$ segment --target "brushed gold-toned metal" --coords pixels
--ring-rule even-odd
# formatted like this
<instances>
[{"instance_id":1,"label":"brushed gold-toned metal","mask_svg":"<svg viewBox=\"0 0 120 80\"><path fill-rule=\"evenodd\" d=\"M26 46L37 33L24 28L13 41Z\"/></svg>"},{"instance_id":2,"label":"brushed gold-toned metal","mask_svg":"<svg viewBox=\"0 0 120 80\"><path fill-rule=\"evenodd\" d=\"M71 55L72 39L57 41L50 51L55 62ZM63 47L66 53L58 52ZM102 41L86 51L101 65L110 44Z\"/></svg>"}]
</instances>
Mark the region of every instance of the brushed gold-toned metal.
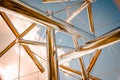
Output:
<instances>
[{"instance_id":1,"label":"brushed gold-toned metal","mask_svg":"<svg viewBox=\"0 0 120 80\"><path fill-rule=\"evenodd\" d=\"M46 43L35 41L28 40L20 39L19 38L19 43L24 44L36 45L40 46L44 46L45 48L46 44ZM56 45L57 48L68 49L75 49L72 47L60 45Z\"/></svg>"},{"instance_id":2,"label":"brushed gold-toned metal","mask_svg":"<svg viewBox=\"0 0 120 80\"><path fill-rule=\"evenodd\" d=\"M0 12L2 17L7 24L8 26L12 31L14 35L18 37L19 35L19 34L16 29L17 28L12 27L14 26L7 15L8 14L3 13L5 12Z\"/></svg>"},{"instance_id":3,"label":"brushed gold-toned metal","mask_svg":"<svg viewBox=\"0 0 120 80\"><path fill-rule=\"evenodd\" d=\"M59 65L59 67L72 72L77 74L81 75L83 74L79 71L73 69L64 65Z\"/></svg>"},{"instance_id":4,"label":"brushed gold-toned metal","mask_svg":"<svg viewBox=\"0 0 120 80\"><path fill-rule=\"evenodd\" d=\"M65 62L71 61L73 59L79 58L80 57L91 53L92 52L93 52L98 49L101 49L108 46L116 43L120 41L120 34L119 36L120 32L120 28L118 29L113 31L109 33L99 37L88 42L84 45L79 47L79 48L72 50L67 53L60 56L59 59L59 64L61 64Z\"/></svg>"},{"instance_id":5,"label":"brushed gold-toned metal","mask_svg":"<svg viewBox=\"0 0 120 80\"><path fill-rule=\"evenodd\" d=\"M93 67L95 64L102 50L97 50L94 56L90 62L90 64L88 66L87 70L87 74L91 74L90 73L93 68Z\"/></svg>"},{"instance_id":6,"label":"brushed gold-toned metal","mask_svg":"<svg viewBox=\"0 0 120 80\"><path fill-rule=\"evenodd\" d=\"M52 28L60 31L65 32L77 37L81 37L82 35L82 37L90 40L94 38L96 37L92 35L85 31L74 26L68 23L67 23L64 21L60 19L53 16L50 18L49 18L48 14L40 10L39 11L32 9L33 8L24 4L20 1L6 0L2 1L0 1L0 10L4 12L14 13L15 15L24 17L25 18L40 24L47 25ZM86 36L87 34L87 38Z\"/></svg>"},{"instance_id":7,"label":"brushed gold-toned metal","mask_svg":"<svg viewBox=\"0 0 120 80\"><path fill-rule=\"evenodd\" d=\"M15 28L12 26L14 26L7 15L3 12L0 11L2 17L8 26L11 30L15 36L19 36L19 34ZM4 50L0 52L0 58L2 56L11 48L16 44L17 40L16 39L8 45Z\"/></svg>"},{"instance_id":8,"label":"brushed gold-toned metal","mask_svg":"<svg viewBox=\"0 0 120 80\"><path fill-rule=\"evenodd\" d=\"M69 73L70 72L77 74L81 76L82 76L82 73L81 72L76 70L64 65L59 65L60 71L62 67L62 71L63 70ZM93 80L100 80L100 78L95 77L89 74L88 77L89 78Z\"/></svg>"},{"instance_id":9,"label":"brushed gold-toned metal","mask_svg":"<svg viewBox=\"0 0 120 80\"><path fill-rule=\"evenodd\" d=\"M19 1L5 0L3 1L1 1L0 4L0 9L4 11L10 12L11 11L17 12L18 14L22 14L22 15L27 17L35 21L36 21L36 22L41 24L41 23L49 25L49 26L58 30L62 30L61 31L70 33L73 32L72 34L76 36L76 35L79 36L78 32L77 34L76 31L72 30L71 30L65 26L65 25L60 23L55 20L52 19L47 16L47 13L46 16L44 12L42 13L41 11L41 13L37 11L33 10L32 9L25 6L23 5L25 4L23 4Z\"/></svg>"},{"instance_id":10,"label":"brushed gold-toned metal","mask_svg":"<svg viewBox=\"0 0 120 80\"><path fill-rule=\"evenodd\" d=\"M45 70L42 65L41 65L39 61L32 52L30 48L26 45L21 45L23 46L25 50L31 58L40 71L43 73Z\"/></svg>"},{"instance_id":11,"label":"brushed gold-toned metal","mask_svg":"<svg viewBox=\"0 0 120 80\"><path fill-rule=\"evenodd\" d=\"M90 29L91 32L95 33L94 24L92 13L92 3L90 1L87 7L88 17Z\"/></svg>"},{"instance_id":12,"label":"brushed gold-toned metal","mask_svg":"<svg viewBox=\"0 0 120 80\"><path fill-rule=\"evenodd\" d=\"M101 52L101 49L105 47L120 41L120 29L116 30L102 36L95 39L93 38L96 38L92 35L88 33L83 30L79 29L78 28L73 26L66 22L69 22L85 8L87 7L88 12L89 22L91 32L95 32L94 27L94 22L92 17L91 2L88 2L93 0L88 0L86 1L75 11L70 16L65 22L57 18L53 17L54 16L49 17L49 15L41 11L39 12L31 8L24 4L19 1L9 0L4 0L0 2L0 9L1 11L10 12L8 11L13 12L17 15L21 14L27 18L32 19L32 21L34 21L40 24L42 24L41 23L47 27L47 44L43 43L25 40L22 39L23 35L24 36L32 29L38 24L34 23L21 34L17 31L7 15L3 12L0 12L1 15L4 20L7 24L8 26L16 37L18 39L16 39L11 43L1 52L0 53L0 57L5 54L8 50L18 42L21 43L25 50L31 58L35 64L41 72L44 72L45 70L39 61L35 56L31 49L30 50L29 46L23 44L32 44L45 46L47 45L48 60L48 64L49 70L48 69L49 80L59 80L58 65L57 53L56 48L59 46L56 46L55 39L55 34L54 29L71 34L73 36L85 38L87 38L89 42L88 42L84 45L79 47L77 40L73 37L74 43L76 47L77 48L68 52L68 53L61 56L60 55L59 62L59 67L63 69L67 70L80 75L83 76L82 79L83 80L87 80L91 79L96 80L100 80L100 79L91 75L90 74L90 73L98 58ZM82 70L81 72L70 68L61 64L68 61L78 58L79 58ZM82 57L83 56L95 51L96 50L97 50L87 69L86 71L85 69ZM42 0L47 2L52 1L58 1L56 0ZM62 0L58 0L60 1ZM59 47L61 47L60 45ZM92 39L94 40L91 40Z\"/></svg>"},{"instance_id":13,"label":"brushed gold-toned metal","mask_svg":"<svg viewBox=\"0 0 120 80\"><path fill-rule=\"evenodd\" d=\"M70 0L42 0L43 3L48 3L59 2L72 1Z\"/></svg>"},{"instance_id":14,"label":"brushed gold-toned metal","mask_svg":"<svg viewBox=\"0 0 120 80\"><path fill-rule=\"evenodd\" d=\"M59 80L59 76L58 67L58 61L56 47L55 33L55 31L53 29L48 27L46 32L47 36L46 38L47 40L47 49L48 63L48 79L51 80Z\"/></svg>"},{"instance_id":15,"label":"brushed gold-toned metal","mask_svg":"<svg viewBox=\"0 0 120 80\"><path fill-rule=\"evenodd\" d=\"M16 44L16 39L8 45L4 50L0 52L0 57L1 57L10 49Z\"/></svg>"},{"instance_id":16,"label":"brushed gold-toned metal","mask_svg":"<svg viewBox=\"0 0 120 80\"><path fill-rule=\"evenodd\" d=\"M79 60L81 68L82 78L82 80L88 80L88 78L85 68L84 63L82 57L80 57ZM76 38L77 37L73 37L74 44L77 49L79 46L78 42Z\"/></svg>"},{"instance_id":17,"label":"brushed gold-toned metal","mask_svg":"<svg viewBox=\"0 0 120 80\"><path fill-rule=\"evenodd\" d=\"M7 13L1 12L0 12L2 17L7 24L8 26L16 37L18 38L22 38L24 36L32 29L38 24L34 23L26 29L23 33L19 35L19 33L14 26L9 18L6 14Z\"/></svg>"},{"instance_id":18,"label":"brushed gold-toned metal","mask_svg":"<svg viewBox=\"0 0 120 80\"><path fill-rule=\"evenodd\" d=\"M82 5L69 16L69 17L64 21L69 22L75 17L88 6L89 2L87 1L85 1Z\"/></svg>"},{"instance_id":19,"label":"brushed gold-toned metal","mask_svg":"<svg viewBox=\"0 0 120 80\"><path fill-rule=\"evenodd\" d=\"M24 32L19 35L21 36L18 36L19 39L23 37L34 28L37 24L36 23L32 23Z\"/></svg>"},{"instance_id":20,"label":"brushed gold-toned metal","mask_svg":"<svg viewBox=\"0 0 120 80\"><path fill-rule=\"evenodd\" d=\"M79 60L81 68L82 76L82 80L89 80L88 77L87 73L86 72L85 68L82 57L80 57Z\"/></svg>"},{"instance_id":21,"label":"brushed gold-toned metal","mask_svg":"<svg viewBox=\"0 0 120 80\"><path fill-rule=\"evenodd\" d=\"M18 38L22 38L24 36L32 29L38 24L34 23L29 27L21 34L20 35L18 31L17 31L12 23L7 15L3 12L1 12L1 14L3 18L6 22L8 26L16 37L18 39L16 39L7 47L0 53L0 57L8 51L11 47L15 45L16 42L19 42ZM35 56L35 55L32 54L32 52L28 46L26 46L22 45L28 54L36 65L41 72L44 72L45 71L41 64L40 63Z\"/></svg>"}]
</instances>

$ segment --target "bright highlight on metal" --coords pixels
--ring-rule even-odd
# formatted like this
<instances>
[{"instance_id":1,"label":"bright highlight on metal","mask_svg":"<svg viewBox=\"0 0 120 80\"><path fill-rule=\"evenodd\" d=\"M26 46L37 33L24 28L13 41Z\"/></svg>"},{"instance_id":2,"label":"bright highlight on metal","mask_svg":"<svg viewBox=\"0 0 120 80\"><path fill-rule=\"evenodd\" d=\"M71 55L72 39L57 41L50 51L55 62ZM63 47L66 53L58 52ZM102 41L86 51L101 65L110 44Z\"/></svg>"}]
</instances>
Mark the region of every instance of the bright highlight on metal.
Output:
<instances>
[{"instance_id":1,"label":"bright highlight on metal","mask_svg":"<svg viewBox=\"0 0 120 80\"><path fill-rule=\"evenodd\" d=\"M30 48L28 45L29 44L33 45L37 45L46 47L47 51L47 59L45 59L48 63L47 68L48 66L48 74L49 80L59 80L59 69L65 73L67 73L67 74L77 78L75 75L76 74L82 76L81 80L100 80L100 79L91 75L91 71L93 68L98 58L101 53L102 49L108 46L116 43L120 41L120 27L116 30L114 30L108 33L109 34L103 34L105 35L96 38L95 36L89 33L70 24L68 23L73 19L86 8L87 8L88 13L88 17L90 29L91 32L95 33L94 27L94 23L92 15L92 0L85 0L85 2L70 15L66 20L66 22L60 19L50 15L52 15L53 14L49 14L42 11L41 10L39 11L34 10L32 7L22 3L20 1L10 0L2 0L4 1L0 1L0 14L16 38L2 51L0 53L0 57L1 57L10 49L17 43L20 43L27 53L39 70L43 73L45 70L41 63L40 62L36 57L34 54L35 54ZM37 24L43 24L47 29L46 34L46 38L47 42L45 43L34 41L28 40L24 40L23 37L34 28ZM13 13L18 16L18 15L22 15L25 18L29 20L35 22L27 28L24 32L20 34L14 26L9 18L6 13ZM75 48L68 47L64 46L56 45L55 34L55 30L56 30L67 33L72 36L75 47ZM67 66L64 66L63 63L70 61L74 59L78 59L80 64L81 70L82 71L78 71ZM95 52L95 55L94 55L86 69L85 67L83 58L81 58L85 55L93 53L91 52ZM59 57L57 55L57 48L72 49L72 50L64 54ZM43 0L44 3L58 2L71 1L75 1L73 0ZM77 38L81 38L86 40L87 41L84 45L80 46L79 45L77 39Z\"/></svg>"},{"instance_id":2,"label":"bright highlight on metal","mask_svg":"<svg viewBox=\"0 0 120 80\"><path fill-rule=\"evenodd\" d=\"M66 20L66 22L69 22L81 12L88 6L89 2L87 1L85 1L82 5L69 16Z\"/></svg>"},{"instance_id":3,"label":"bright highlight on metal","mask_svg":"<svg viewBox=\"0 0 120 80\"><path fill-rule=\"evenodd\" d=\"M1 12L1 14L3 18L6 22L8 26L16 37L18 39L16 39L10 44L1 52L0 53L0 57L4 55L7 51L15 45L15 42L16 44L19 40L19 38L22 38L24 36L32 29L37 25L34 23L26 29L23 33L19 34L17 30L16 30L14 26L7 15L3 12ZM35 55L32 54L32 52L28 46L22 45L28 54L36 65L41 72L44 72L44 69L40 63L35 56Z\"/></svg>"},{"instance_id":4,"label":"bright highlight on metal","mask_svg":"<svg viewBox=\"0 0 120 80\"><path fill-rule=\"evenodd\" d=\"M39 12L31 8L25 6L28 6L24 4L23 4L19 1L2 1L4 2L0 2L0 10L6 12L13 13L19 16L20 14L24 16L22 17L24 17L30 20L37 22L37 23L47 25L52 28L60 31L65 32L72 35L77 37L81 37L82 35L83 39L87 40L87 41L95 38L96 37L92 35L87 32L72 25L61 20L57 18L52 16L50 19L47 15L48 15L48 14L42 11L39 11ZM9 5L6 5L7 4Z\"/></svg>"},{"instance_id":5,"label":"bright highlight on metal","mask_svg":"<svg viewBox=\"0 0 120 80\"><path fill-rule=\"evenodd\" d=\"M60 56L59 60L59 64L61 64L65 62L71 61L73 59L79 58L80 57L91 53L98 49L101 49L108 46L116 43L120 41L120 34L119 36L120 32L120 28L118 29L113 31L109 33L97 38L86 43L85 45L81 46L78 48L68 52L68 53L65 54Z\"/></svg>"},{"instance_id":6,"label":"bright highlight on metal","mask_svg":"<svg viewBox=\"0 0 120 80\"><path fill-rule=\"evenodd\" d=\"M73 0L41 0L45 3L48 3L59 2L71 1Z\"/></svg>"}]
</instances>

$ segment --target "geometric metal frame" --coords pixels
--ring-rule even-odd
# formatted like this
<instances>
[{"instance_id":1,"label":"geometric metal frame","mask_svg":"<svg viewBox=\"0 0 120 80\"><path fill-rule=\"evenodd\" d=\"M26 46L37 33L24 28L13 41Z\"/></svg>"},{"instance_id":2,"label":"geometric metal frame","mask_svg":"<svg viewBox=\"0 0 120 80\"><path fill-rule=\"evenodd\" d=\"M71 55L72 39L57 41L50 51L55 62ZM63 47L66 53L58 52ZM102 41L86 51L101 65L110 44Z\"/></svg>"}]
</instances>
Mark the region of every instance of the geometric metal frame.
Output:
<instances>
[{"instance_id":1,"label":"geometric metal frame","mask_svg":"<svg viewBox=\"0 0 120 80\"><path fill-rule=\"evenodd\" d=\"M53 20L54 22L52 23L52 22L49 23L49 22L47 22L47 21L45 22L45 20L42 21L41 19L40 23L44 24L44 25L49 25L49 28L51 28L51 29L55 29L72 34L73 37L73 39L75 46L77 48L72 50L72 52L77 52L77 53L75 53L75 55L78 53L80 54L80 51L84 50L89 52L89 49L92 49L93 51L96 51L95 54L91 60L88 67L87 67L87 69L85 69L84 64L81 56L78 56L81 67L81 69L82 69L81 72L73 69L69 67L62 65L61 63L59 64L59 69L64 71L65 70L66 72L69 71L78 74L82 76L82 80L89 80L89 79L92 79L92 80L101 80L98 78L91 75L90 73L94 65L94 66L102 50L101 49L105 47L108 46L117 42L120 41L120 37L119 34L120 34L120 29L118 29L110 33L102 36L102 37L98 37L98 38L94 39L93 38L95 38L93 35L90 35L87 33L83 31L86 35L90 36L89 39L93 39L93 40L91 40L90 41L88 40L88 43L85 44L84 46L81 46L79 47L78 42L77 42L76 37L78 37L80 36L83 37L83 34L82 33L79 35L79 33L76 33L77 32L76 29L73 27L73 28L70 27L62 27L62 26L66 26L66 24L65 25L61 25L61 22L60 23L57 23ZM2 57L10 48L13 47L15 44L20 42L23 40L22 37L25 36L31 30L36 26L39 21L37 23L34 23L31 26L29 26L29 28L26 29L26 30L21 34L18 33L18 31L15 29L14 25L12 23L6 14L6 13L5 13L6 11L8 12L6 9L5 12L3 12L2 11L0 13L5 22L7 23L8 27L11 29L12 32L16 36L16 39L15 40L13 40L13 42L10 43L3 51L0 52L0 57ZM27 46L27 44L23 44L21 46L23 46L24 49L25 49L25 51L28 53L28 55L29 55L38 68L42 72L44 72L45 71L41 64L37 59L34 54L33 54L34 52L29 48L29 46ZM92 13L91 13L91 2L89 3L89 5L86 6L88 8L89 25L90 25L90 28L92 33L93 32L94 33L95 31L94 31L94 23L92 18ZM69 59L69 57L71 57L71 53L68 54L68 55L65 54L65 55L63 55L58 58L60 61L62 58ZM56 73L56 71L54 72L54 74L53 74L53 78L50 79L48 80L60 80L58 78L55 77L60 75L55 74ZM0 9L2 7L2 8L6 8L6 6L5 5L2 5L2 3L7 3L7 1L3 1L2 3L0 2ZM48 50L50 48L50 50L52 50L51 46L54 44L53 41L52 41L48 38L48 41L51 41L50 43L51 43L51 46L48 46ZM35 19L36 17L35 16L32 16L34 19L33 20L35 21ZM48 17L45 17L44 19L50 19ZM27 17L29 17L30 18L31 15L29 15L27 14L28 15ZM107 42L106 43L104 43L105 40L107 40ZM31 42L29 40L28 43L30 43L31 44ZM66 22L69 22L70 20L68 21L67 19ZM71 26L71 25L68 25L69 23L67 23L68 26ZM36 42L35 44L40 44ZM13 1L15 4L16 2ZM51 27L51 26L54 26L54 27ZM48 35L48 37L51 35ZM55 46L55 49L57 46ZM66 58L66 55L68 58ZM54 70L54 69L51 69L51 70ZM15 10L13 10L14 12ZM24 14L24 12L22 14ZM62 24L64 24L64 22ZM69 30L68 28L70 28ZM70 32L71 30L72 32ZM32 42L34 44L34 42ZM102 45L100 43L102 43ZM53 52L55 51L53 50ZM54 67L54 65L52 65ZM49 74L51 74L51 72ZM26 16L26 13L25 13ZM72 57L75 58L75 57ZM20 13L18 12L18 13ZM58 21L58 22L60 22ZM72 30L72 29L74 29ZM50 31L52 31L50 30ZM111 35L113 35L111 36ZM75 37L75 36L77 36ZM47 43L49 43L47 42ZM61 46L61 47L63 47ZM9 2L9 1L8 1ZM6 4L7 5L7 4ZM13 4L14 5L14 4ZM2 6L1 6L2 5ZM24 5L23 5L24 6ZM13 7L13 6L12 6ZM7 7L8 8L8 7ZM13 8L14 9L14 8ZM12 10L12 9L11 9ZM78 12L79 13L79 12ZM77 15L77 14L76 14ZM52 20L52 19L51 19ZM55 26L54 25L55 25ZM47 26L48 27L48 26ZM57 26L57 27L56 27ZM79 36L78 35L79 35ZM48 44L47 44L48 45ZM101 47L102 46L102 47ZM70 55L70 56L69 56ZM83 56L83 55L82 55ZM72 59L72 58L71 59ZM56 76L55 76L56 75Z\"/></svg>"}]
</instances>

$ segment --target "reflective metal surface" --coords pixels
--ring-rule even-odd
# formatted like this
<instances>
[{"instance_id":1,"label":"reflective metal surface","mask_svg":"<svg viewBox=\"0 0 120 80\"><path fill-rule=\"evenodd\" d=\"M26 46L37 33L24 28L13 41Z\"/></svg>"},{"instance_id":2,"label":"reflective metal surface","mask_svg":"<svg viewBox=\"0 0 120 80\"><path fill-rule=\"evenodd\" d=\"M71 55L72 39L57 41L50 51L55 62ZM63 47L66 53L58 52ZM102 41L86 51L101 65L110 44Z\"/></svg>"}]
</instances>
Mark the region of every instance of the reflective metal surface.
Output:
<instances>
[{"instance_id":1,"label":"reflective metal surface","mask_svg":"<svg viewBox=\"0 0 120 80\"><path fill-rule=\"evenodd\" d=\"M59 64L61 64L65 62L70 61L73 59L79 58L80 57L91 53L98 49L101 49L108 46L116 43L120 41L120 34L119 36L120 32L120 28L118 29L113 31L107 34L97 38L86 43L85 45L81 46L78 48L68 52L68 53L65 54L60 56L59 60Z\"/></svg>"},{"instance_id":2,"label":"reflective metal surface","mask_svg":"<svg viewBox=\"0 0 120 80\"><path fill-rule=\"evenodd\" d=\"M4 56L2 55L4 54L11 48L16 44L14 43L17 43L19 38L22 38L24 36L32 29L37 25L34 23L29 27L21 34L20 35L18 31L17 31L12 23L8 17L4 12L1 12L1 14L3 18L6 22L8 26L16 37L16 39L10 44L1 52L0 53L0 57ZM28 54L36 65L42 73L43 71L44 73L44 69L40 63L35 56L35 55L32 54L32 52L28 46L22 45Z\"/></svg>"},{"instance_id":3,"label":"reflective metal surface","mask_svg":"<svg viewBox=\"0 0 120 80\"><path fill-rule=\"evenodd\" d=\"M26 18L27 16L27 19L32 19L32 21L34 21L41 24L41 23L47 25L52 28L63 32L66 32L73 35L74 36L78 37L82 36L84 38L88 40L90 40L96 37L92 35L87 32L86 32L83 30L76 27L72 27L74 26L67 23L62 20L59 19L55 17L50 18L46 15L49 15L47 14L42 11L40 12L39 10L39 12L35 10L31 9L31 8L24 4L19 1L4 1L6 0L0 2L0 10L4 11L5 12L13 13L17 15L21 14L22 16Z\"/></svg>"},{"instance_id":4,"label":"reflective metal surface","mask_svg":"<svg viewBox=\"0 0 120 80\"><path fill-rule=\"evenodd\" d=\"M22 45L28 54L36 65L41 72L43 73L45 70L42 66L38 59L34 56L36 55L33 55L33 54L29 47L25 45Z\"/></svg>"},{"instance_id":5,"label":"reflective metal surface","mask_svg":"<svg viewBox=\"0 0 120 80\"><path fill-rule=\"evenodd\" d=\"M48 79L51 80L59 80L58 66L58 61L56 47L55 34L55 33L53 29L51 28L47 28L46 35L47 33L47 50L48 64Z\"/></svg>"},{"instance_id":6,"label":"reflective metal surface","mask_svg":"<svg viewBox=\"0 0 120 80\"><path fill-rule=\"evenodd\" d=\"M81 12L88 6L89 2L87 1L85 1L79 8L70 15L71 16L67 18L66 22L70 22L73 18Z\"/></svg>"},{"instance_id":7,"label":"reflective metal surface","mask_svg":"<svg viewBox=\"0 0 120 80\"><path fill-rule=\"evenodd\" d=\"M95 33L94 27L94 23L92 13L92 3L90 1L89 4L87 7L88 15L89 21L90 31L94 33Z\"/></svg>"},{"instance_id":8,"label":"reflective metal surface","mask_svg":"<svg viewBox=\"0 0 120 80\"><path fill-rule=\"evenodd\" d=\"M116 43L120 42L120 27L119 27L115 30L113 30L99 37L94 36L96 35L93 17L92 12L92 4L93 0L86 0L82 2L84 3L78 7L80 8L75 9L69 17L64 21L60 19L53 16L53 14L49 14L49 10L48 13L41 10L37 11L33 7L29 5L24 3L24 1L20 0L21 1L9 0L4 0L0 1L0 16L11 31L15 37L9 44L9 45L4 48L0 53L0 59L4 57L4 54L8 52L16 43L19 43L19 46L22 46L26 53L27 53L28 57L30 57L39 70L38 72L40 76L48 71L47 76L49 80L60 80L60 76L59 71L60 70L65 74L63 75L69 77L71 76L77 79L82 80L101 80L99 77L92 73L92 71L95 66L96 62L100 55L102 50L103 49ZM79 28L74 26L69 23L73 19L77 17L79 13L85 9L86 7L87 9L88 21L90 28L90 32L85 31ZM43 26L48 29L47 30L44 36L45 37L46 35L46 41L45 43L40 40L36 41L27 39L29 40L24 39L25 35L35 28L36 26L40 29L40 27L36 25L38 24L39 24ZM8 13L13 14L16 16L21 17L26 19L32 21L32 24L20 34L18 30L14 25L11 18L10 20L8 15ZM66 33L70 35L70 37L72 36L73 43L75 48L72 47L68 45L66 46L60 45L56 45L56 36L60 33L56 31L61 31ZM73 69L73 64L71 67L72 61L73 59L77 59L79 61L75 66L80 63L80 65L79 69L81 69L81 70ZM87 66L86 65L84 61L86 61L87 60L83 57L88 56L88 54L92 54L92 52L95 52L93 56L90 59ZM21 78L20 64L20 47L19 48L19 55L18 78L13 79L15 80ZM32 46L32 47L38 45L39 50L41 47L43 52L39 51L33 52L32 48L31 50L31 44ZM68 1L68 0L47 0L43 0L43 2L51 2ZM80 38L86 41L84 45L79 45L79 43L77 39L81 39ZM47 61L47 66L43 67L43 63L45 65ZM59 58L57 53L58 51L60 56ZM58 41L62 43L62 39ZM41 30L40 30L36 33L40 33ZM117 52L113 47L111 48L113 48L115 52ZM45 58L45 53L47 53L47 55ZM66 67L64 64L65 62L67 65ZM57 50L59 49L61 50L60 52ZM1 65L0 67L0 72L1 70ZM0 75L0 80L1 78L1 73ZM43 78L46 80L46 77ZM42 48L44 45L44 49ZM44 56L44 58L42 57L40 56ZM46 67L48 68L46 71ZM73 0L69 0L69 1L72 1ZM94 33L94 35L91 34ZM43 50L46 49L45 51Z\"/></svg>"},{"instance_id":9,"label":"reflective metal surface","mask_svg":"<svg viewBox=\"0 0 120 80\"><path fill-rule=\"evenodd\" d=\"M60 2L69 1L71 0L41 0L45 3L49 3L54 2Z\"/></svg>"}]
</instances>

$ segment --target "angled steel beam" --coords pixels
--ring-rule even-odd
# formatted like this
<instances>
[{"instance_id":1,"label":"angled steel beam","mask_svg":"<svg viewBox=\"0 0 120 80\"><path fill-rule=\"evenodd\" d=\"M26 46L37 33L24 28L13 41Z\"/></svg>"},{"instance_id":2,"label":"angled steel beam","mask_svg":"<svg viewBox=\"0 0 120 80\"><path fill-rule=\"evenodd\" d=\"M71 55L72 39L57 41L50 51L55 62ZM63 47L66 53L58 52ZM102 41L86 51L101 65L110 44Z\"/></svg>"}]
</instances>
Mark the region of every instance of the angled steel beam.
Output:
<instances>
[{"instance_id":1,"label":"angled steel beam","mask_svg":"<svg viewBox=\"0 0 120 80\"><path fill-rule=\"evenodd\" d=\"M18 36L19 39L23 37L34 28L37 24L36 23L32 23L23 33Z\"/></svg>"},{"instance_id":2,"label":"angled steel beam","mask_svg":"<svg viewBox=\"0 0 120 80\"><path fill-rule=\"evenodd\" d=\"M40 71L43 73L45 70L42 66L39 61L32 52L30 48L26 45L22 45L25 50L31 58Z\"/></svg>"},{"instance_id":3,"label":"angled steel beam","mask_svg":"<svg viewBox=\"0 0 120 80\"><path fill-rule=\"evenodd\" d=\"M19 35L19 33L14 26L9 18L6 13L2 12L0 12L2 17L7 24L8 26L16 37L18 38L22 38L24 36L32 29L38 24L34 23L26 29L23 33Z\"/></svg>"},{"instance_id":4,"label":"angled steel beam","mask_svg":"<svg viewBox=\"0 0 120 80\"><path fill-rule=\"evenodd\" d=\"M82 57L80 57L79 60L81 68L82 75L82 79L84 80L88 80L88 78L85 68ZM76 48L80 47L79 46L77 39L74 37L73 36L73 41Z\"/></svg>"},{"instance_id":5,"label":"angled steel beam","mask_svg":"<svg viewBox=\"0 0 120 80\"><path fill-rule=\"evenodd\" d=\"M2 17L8 26L16 37L19 38L17 37L22 38L28 31L29 30L31 29L31 26L30 29L29 28L24 32L23 32L20 36L18 32L12 23L9 18L4 12L0 12ZM8 45L4 50L0 52L0 57L6 53L11 47L15 45L15 44L18 40L15 39L15 40Z\"/></svg>"},{"instance_id":6,"label":"angled steel beam","mask_svg":"<svg viewBox=\"0 0 120 80\"><path fill-rule=\"evenodd\" d=\"M79 71L73 69L64 65L59 65L59 67L72 72L77 74L81 75L83 74Z\"/></svg>"},{"instance_id":7,"label":"angled steel beam","mask_svg":"<svg viewBox=\"0 0 120 80\"><path fill-rule=\"evenodd\" d=\"M59 64L61 64L65 62L71 61L73 59L79 58L80 57L91 53L98 49L101 49L113 44L114 44L120 41L120 34L119 36L120 32L120 28L118 29L113 31L100 37L99 37L88 42L84 45L79 47L79 48L72 50L67 53L60 56L59 59Z\"/></svg>"},{"instance_id":8,"label":"angled steel beam","mask_svg":"<svg viewBox=\"0 0 120 80\"><path fill-rule=\"evenodd\" d=\"M7 15L3 12L1 12L3 19L4 19L11 30L16 37L17 38L21 38L25 35L32 29L36 26L36 23L34 23L29 27L21 34L19 34L17 30L16 30L14 26ZM35 56L35 55L32 54L32 52L28 46L23 46L26 51L36 65L41 72L44 72L44 69L40 63ZM12 43L5 48L0 54L0 57L8 51L11 47L15 45L15 44L18 40L19 39L15 39Z\"/></svg>"},{"instance_id":9,"label":"angled steel beam","mask_svg":"<svg viewBox=\"0 0 120 80\"><path fill-rule=\"evenodd\" d=\"M90 29L91 32L95 33L94 27L94 23L92 13L92 3L90 1L89 4L87 7L88 17Z\"/></svg>"},{"instance_id":10,"label":"angled steel beam","mask_svg":"<svg viewBox=\"0 0 120 80\"><path fill-rule=\"evenodd\" d=\"M56 46L55 35L55 31L51 28L48 27L46 32L47 36L46 38L47 40L47 52L48 60L47 58L48 62L48 79L51 80L59 80L59 76L58 67L58 62L57 53Z\"/></svg>"},{"instance_id":11,"label":"angled steel beam","mask_svg":"<svg viewBox=\"0 0 120 80\"><path fill-rule=\"evenodd\" d=\"M88 80L88 76L86 72L85 68L82 57L80 57L79 60L81 68L82 76L82 80Z\"/></svg>"},{"instance_id":12,"label":"angled steel beam","mask_svg":"<svg viewBox=\"0 0 120 80\"><path fill-rule=\"evenodd\" d=\"M70 17L69 17L64 21L69 22L75 17L88 6L89 2L87 1L85 1L81 6L70 15Z\"/></svg>"},{"instance_id":13,"label":"angled steel beam","mask_svg":"<svg viewBox=\"0 0 120 80\"><path fill-rule=\"evenodd\" d=\"M22 3L21 2L21 1L5 0L1 1L0 2L0 10L3 11L11 13L14 13L16 15L21 15L26 18L30 20L34 21L40 24L42 23L42 24L46 25L46 24L50 27L57 30L68 33L74 36L79 37L81 36L85 39L90 40L94 38L96 37L88 33L83 30L76 27L74 26L73 28L73 25L69 24L64 21L59 19L60 18L53 17L53 16L50 18L47 16L48 14L40 10L38 13L38 11L33 9L33 8Z\"/></svg>"},{"instance_id":14,"label":"angled steel beam","mask_svg":"<svg viewBox=\"0 0 120 80\"><path fill-rule=\"evenodd\" d=\"M17 40L16 39L8 45L4 50L0 52L0 57L1 57L10 49L17 43Z\"/></svg>"},{"instance_id":15,"label":"angled steel beam","mask_svg":"<svg viewBox=\"0 0 120 80\"><path fill-rule=\"evenodd\" d=\"M15 27L12 26L14 26L13 23L12 23L7 15L8 14L3 13L5 12L0 12L2 17L7 24L8 26L11 30L15 36L19 36L19 33L15 31L17 31Z\"/></svg>"},{"instance_id":16,"label":"angled steel beam","mask_svg":"<svg viewBox=\"0 0 120 80\"><path fill-rule=\"evenodd\" d=\"M48 3L59 2L71 1L73 0L42 0L43 3Z\"/></svg>"},{"instance_id":17,"label":"angled steel beam","mask_svg":"<svg viewBox=\"0 0 120 80\"><path fill-rule=\"evenodd\" d=\"M15 36L19 36L19 34L12 23L9 18L5 13L0 11L2 17L8 26L11 30ZM0 58L2 56L11 48L16 44L17 40L16 39L8 45L4 50L0 52Z\"/></svg>"},{"instance_id":18,"label":"angled steel beam","mask_svg":"<svg viewBox=\"0 0 120 80\"><path fill-rule=\"evenodd\" d=\"M60 71L61 69L69 73L70 72L77 74L81 76L82 76L82 73L81 72L71 68L63 65L59 65ZM100 80L100 79L89 74L88 77L93 80Z\"/></svg>"},{"instance_id":19,"label":"angled steel beam","mask_svg":"<svg viewBox=\"0 0 120 80\"><path fill-rule=\"evenodd\" d=\"M35 41L27 40L21 39L20 38L18 42L22 44L28 44L33 45L44 46L45 48L46 44L46 43ZM65 46L60 45L56 45L57 48L70 49L75 49L73 47Z\"/></svg>"},{"instance_id":20,"label":"angled steel beam","mask_svg":"<svg viewBox=\"0 0 120 80\"><path fill-rule=\"evenodd\" d=\"M77 74L71 72L65 69L61 68L60 67L60 71L61 71L65 74L67 74L68 78L70 76L74 77L75 78L81 80L81 76L80 76ZM69 76L68 76L68 75L69 75Z\"/></svg>"},{"instance_id":21,"label":"angled steel beam","mask_svg":"<svg viewBox=\"0 0 120 80\"><path fill-rule=\"evenodd\" d=\"M87 74L91 74L90 73L93 68L93 67L95 64L102 50L97 50L94 56L90 62L90 63L87 69Z\"/></svg>"}]
</instances>

